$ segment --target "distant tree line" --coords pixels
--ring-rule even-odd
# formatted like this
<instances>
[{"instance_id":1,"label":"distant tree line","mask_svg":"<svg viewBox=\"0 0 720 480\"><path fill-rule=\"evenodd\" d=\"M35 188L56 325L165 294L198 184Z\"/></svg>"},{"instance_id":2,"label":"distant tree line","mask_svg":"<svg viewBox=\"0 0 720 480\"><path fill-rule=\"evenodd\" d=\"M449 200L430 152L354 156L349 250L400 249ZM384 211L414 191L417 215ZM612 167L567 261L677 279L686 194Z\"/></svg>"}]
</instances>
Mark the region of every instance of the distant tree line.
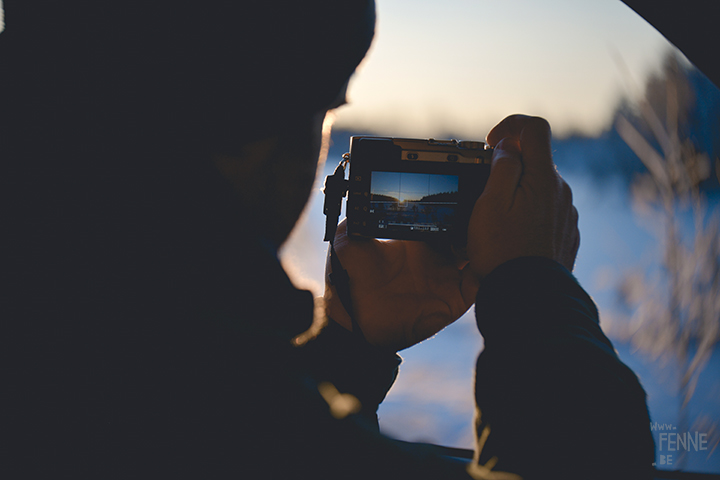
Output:
<instances>
[{"instance_id":1,"label":"distant tree line","mask_svg":"<svg viewBox=\"0 0 720 480\"><path fill-rule=\"evenodd\" d=\"M452 202L457 203L459 200L459 192L455 191L453 192L446 192L438 193L426 196L425 196L419 201L424 202Z\"/></svg>"},{"instance_id":2,"label":"distant tree line","mask_svg":"<svg viewBox=\"0 0 720 480\"><path fill-rule=\"evenodd\" d=\"M711 166L717 168L717 164L714 160L720 157L720 137L717 133L720 129L720 90L706 77L692 66L678 60L674 53L668 53L660 70L648 79L643 88L646 102L655 108L660 122L666 123L668 113L668 77L674 78L674 101L683 107L674 121L678 124L674 129L680 137L689 140L696 150L704 153L713 161ZM595 137L577 134L553 139L554 159L561 173L566 172L586 172L598 180L613 177L622 177L630 185L637 175L645 173L647 168L620 135L615 127L621 117L625 119L643 135L656 150L663 149L645 118L645 113L639 108L637 101L622 96L619 100L612 118L606 129ZM720 186L717 175L709 175L699 183L699 189L706 191L717 190Z\"/></svg>"},{"instance_id":3,"label":"distant tree line","mask_svg":"<svg viewBox=\"0 0 720 480\"><path fill-rule=\"evenodd\" d=\"M456 191L452 192L442 192L424 196L418 200L411 200L414 202L450 202L457 203L459 200L459 193ZM395 202L400 203L399 199L391 196L379 194L371 194L371 201L376 202Z\"/></svg>"},{"instance_id":4,"label":"distant tree line","mask_svg":"<svg viewBox=\"0 0 720 480\"><path fill-rule=\"evenodd\" d=\"M371 194L371 201L376 202L399 202L399 199L396 198L391 196L379 194Z\"/></svg>"}]
</instances>

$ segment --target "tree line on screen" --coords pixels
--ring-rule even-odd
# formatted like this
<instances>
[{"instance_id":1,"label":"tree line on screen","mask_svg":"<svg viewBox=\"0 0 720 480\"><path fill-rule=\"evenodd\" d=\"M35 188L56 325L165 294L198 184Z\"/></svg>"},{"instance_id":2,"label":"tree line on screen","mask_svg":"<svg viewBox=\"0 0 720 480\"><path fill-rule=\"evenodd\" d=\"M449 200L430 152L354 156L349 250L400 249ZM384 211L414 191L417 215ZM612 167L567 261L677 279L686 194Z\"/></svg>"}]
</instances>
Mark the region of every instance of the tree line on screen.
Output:
<instances>
[{"instance_id":1,"label":"tree line on screen","mask_svg":"<svg viewBox=\"0 0 720 480\"><path fill-rule=\"evenodd\" d=\"M457 203L459 200L459 192L456 191L452 192L442 192L424 196L418 200L407 200L413 202L440 202ZM391 196L373 193L371 196L371 202L390 202L401 203L398 198Z\"/></svg>"}]
</instances>

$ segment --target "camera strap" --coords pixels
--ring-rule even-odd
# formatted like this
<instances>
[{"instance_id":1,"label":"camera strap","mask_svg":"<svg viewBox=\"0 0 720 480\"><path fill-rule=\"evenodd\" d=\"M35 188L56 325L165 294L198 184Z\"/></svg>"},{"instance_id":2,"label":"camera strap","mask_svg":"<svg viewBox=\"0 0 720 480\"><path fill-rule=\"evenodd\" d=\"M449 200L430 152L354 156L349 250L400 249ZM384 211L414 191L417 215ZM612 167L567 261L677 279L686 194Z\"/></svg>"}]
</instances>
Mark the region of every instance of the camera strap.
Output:
<instances>
[{"instance_id":1,"label":"camera strap","mask_svg":"<svg viewBox=\"0 0 720 480\"><path fill-rule=\"evenodd\" d=\"M338 165L332 175L326 176L323 191L325 195L323 212L326 216L326 220L324 241L328 241L332 245L334 240L342 205L342 200L348 192L348 180L345 179L345 168L350 160L350 153L345 153L342 160Z\"/></svg>"},{"instance_id":2,"label":"camera strap","mask_svg":"<svg viewBox=\"0 0 720 480\"><path fill-rule=\"evenodd\" d=\"M329 276L330 284L335 287L338 297L350 318L353 334L364 340L366 340L355 318L350 289L350 278L348 272L344 269L334 248L334 240L342 205L342 199L347 194L348 182L345 178L345 166L350 162L350 154L346 153L332 175L326 177L323 191L325 195L324 210L326 217L326 224L324 240L330 242L330 264L332 272Z\"/></svg>"}]
</instances>

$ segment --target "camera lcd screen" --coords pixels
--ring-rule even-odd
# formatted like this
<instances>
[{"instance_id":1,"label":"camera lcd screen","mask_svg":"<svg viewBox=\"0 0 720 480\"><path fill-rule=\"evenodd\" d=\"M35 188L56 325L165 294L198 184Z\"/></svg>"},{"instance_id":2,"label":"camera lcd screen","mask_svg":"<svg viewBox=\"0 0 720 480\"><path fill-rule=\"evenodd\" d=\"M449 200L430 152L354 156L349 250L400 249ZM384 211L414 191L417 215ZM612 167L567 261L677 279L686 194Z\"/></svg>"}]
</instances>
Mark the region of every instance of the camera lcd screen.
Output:
<instances>
[{"instance_id":1,"label":"camera lcd screen","mask_svg":"<svg viewBox=\"0 0 720 480\"><path fill-rule=\"evenodd\" d=\"M455 175L375 171L371 173L369 218L379 230L394 231L446 232L451 229L456 217L459 198L459 177Z\"/></svg>"}]
</instances>

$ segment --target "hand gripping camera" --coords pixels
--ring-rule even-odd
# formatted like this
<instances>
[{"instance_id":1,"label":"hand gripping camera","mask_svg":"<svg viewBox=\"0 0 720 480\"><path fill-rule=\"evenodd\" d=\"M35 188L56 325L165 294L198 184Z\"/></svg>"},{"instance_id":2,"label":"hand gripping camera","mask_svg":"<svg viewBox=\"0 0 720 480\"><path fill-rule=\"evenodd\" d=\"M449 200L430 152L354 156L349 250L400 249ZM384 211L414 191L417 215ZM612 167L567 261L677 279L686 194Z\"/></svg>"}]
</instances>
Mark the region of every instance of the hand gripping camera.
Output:
<instances>
[{"instance_id":1,"label":"hand gripping camera","mask_svg":"<svg viewBox=\"0 0 720 480\"><path fill-rule=\"evenodd\" d=\"M334 174L326 177L324 211L327 216L325 241L331 241L334 237L343 198L347 192L347 234L378 238L428 241L462 246L466 244L468 223L474 205L484 188L488 178L493 150L482 142L449 140L392 138L388 137L353 136L350 143L350 152L344 155ZM345 180L344 169L350 163L349 179Z\"/></svg>"}]
</instances>

